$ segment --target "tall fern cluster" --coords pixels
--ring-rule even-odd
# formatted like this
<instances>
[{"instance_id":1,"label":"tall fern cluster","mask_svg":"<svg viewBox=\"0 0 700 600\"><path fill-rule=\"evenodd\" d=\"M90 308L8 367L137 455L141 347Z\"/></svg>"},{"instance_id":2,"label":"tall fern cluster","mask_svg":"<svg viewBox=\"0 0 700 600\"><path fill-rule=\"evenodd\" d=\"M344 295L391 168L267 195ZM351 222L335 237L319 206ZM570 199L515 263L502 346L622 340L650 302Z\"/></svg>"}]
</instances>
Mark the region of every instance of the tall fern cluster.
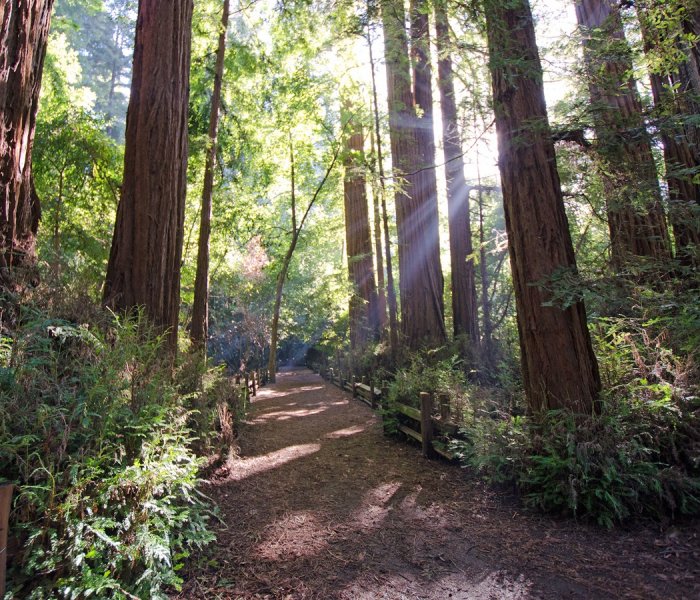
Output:
<instances>
[{"instance_id":1,"label":"tall fern cluster","mask_svg":"<svg viewBox=\"0 0 700 600\"><path fill-rule=\"evenodd\" d=\"M12 514L9 598L86 597L109 598L165 598L165 590L182 582L177 572L190 552L213 539L207 528L208 507L196 488L200 462L192 448L195 436L191 426L205 422L202 395L184 393L178 384L178 370L165 360L160 338L149 333L143 319L125 320L103 328L68 323L37 313L10 338L3 339L0 360L0 479L17 484ZM192 406L201 409L195 415Z\"/></svg>"}]
</instances>

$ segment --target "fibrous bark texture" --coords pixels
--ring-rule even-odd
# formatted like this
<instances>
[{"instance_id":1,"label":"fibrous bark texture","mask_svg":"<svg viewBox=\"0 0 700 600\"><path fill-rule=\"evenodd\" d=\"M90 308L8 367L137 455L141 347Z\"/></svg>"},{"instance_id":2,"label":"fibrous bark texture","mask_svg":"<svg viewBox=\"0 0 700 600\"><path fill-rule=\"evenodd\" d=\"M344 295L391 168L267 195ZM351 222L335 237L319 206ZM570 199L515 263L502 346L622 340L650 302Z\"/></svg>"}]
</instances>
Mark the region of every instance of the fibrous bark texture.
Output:
<instances>
[{"instance_id":1,"label":"fibrous bark texture","mask_svg":"<svg viewBox=\"0 0 700 600\"><path fill-rule=\"evenodd\" d=\"M32 150L41 81L53 0L4 0L0 5L0 290L13 292L35 261L35 244L40 215L39 201L34 190L31 171Z\"/></svg>"},{"instance_id":2,"label":"fibrous bark texture","mask_svg":"<svg viewBox=\"0 0 700 600\"><path fill-rule=\"evenodd\" d=\"M423 138L417 135L422 121L417 117L412 90L411 73L405 24L405 10L401 0L383 0L381 4L384 33L391 145L398 233L401 312L401 326L406 343L411 348L442 345L446 340L443 309L443 282L440 262L437 205L436 198L426 194L425 171L434 169L434 164L425 168L426 155L422 149Z\"/></svg>"},{"instance_id":3,"label":"fibrous bark texture","mask_svg":"<svg viewBox=\"0 0 700 600\"><path fill-rule=\"evenodd\" d=\"M214 79L211 103L207 153L206 153L198 248L198 254L191 327L190 332L191 338L196 345L205 345L208 335L209 281L209 246L211 226L214 166L216 154L218 126L227 32L229 16L229 0L224 0L222 13L221 28L218 41Z\"/></svg>"},{"instance_id":4,"label":"fibrous bark texture","mask_svg":"<svg viewBox=\"0 0 700 600\"><path fill-rule=\"evenodd\" d=\"M188 141L187 137L192 1L141 0L139 4L131 92L127 120L124 177L105 283L104 298L105 304L122 313L143 306L147 315L157 328L167 332L171 350L176 348L180 293L180 266L182 250Z\"/></svg>"},{"instance_id":5,"label":"fibrous bark texture","mask_svg":"<svg viewBox=\"0 0 700 600\"><path fill-rule=\"evenodd\" d=\"M561 270L576 271L576 265L562 195L543 91L541 67L529 3L525 0L502 3L495 0L487 3L487 27L501 176L512 273L515 291L524 385L531 411L564 408L579 413L591 413L600 387L598 369L587 327L585 309L582 301L566 307L548 305L549 295L541 284Z\"/></svg>"},{"instance_id":6,"label":"fibrous bark texture","mask_svg":"<svg viewBox=\"0 0 700 600\"><path fill-rule=\"evenodd\" d=\"M438 53L438 85L439 89L442 121L442 135L444 150L450 248L453 327L455 337L465 334L473 345L478 345L479 339L477 300L473 254L469 196L470 190L465 181L460 132L458 127L452 63L450 52L449 24L444 0L438 0L435 4L436 42Z\"/></svg>"},{"instance_id":7,"label":"fibrous bark texture","mask_svg":"<svg viewBox=\"0 0 700 600\"><path fill-rule=\"evenodd\" d=\"M600 157L603 163L602 174L606 195L613 264L620 269L634 256L661 259L670 258L670 244L649 137L645 128L641 104L632 75L632 64L625 38L618 6L613 7L611 0L576 0L577 19L584 35L584 49L592 113Z\"/></svg>"},{"instance_id":8,"label":"fibrous bark texture","mask_svg":"<svg viewBox=\"0 0 700 600\"><path fill-rule=\"evenodd\" d=\"M377 340L379 331L378 305L372 255L372 240L370 228L365 176L360 158L363 152L363 136L361 128L355 127L347 139L346 154L344 162L345 167L344 190L345 220L349 278L352 288L349 308L351 349L362 350L370 340Z\"/></svg>"}]
</instances>

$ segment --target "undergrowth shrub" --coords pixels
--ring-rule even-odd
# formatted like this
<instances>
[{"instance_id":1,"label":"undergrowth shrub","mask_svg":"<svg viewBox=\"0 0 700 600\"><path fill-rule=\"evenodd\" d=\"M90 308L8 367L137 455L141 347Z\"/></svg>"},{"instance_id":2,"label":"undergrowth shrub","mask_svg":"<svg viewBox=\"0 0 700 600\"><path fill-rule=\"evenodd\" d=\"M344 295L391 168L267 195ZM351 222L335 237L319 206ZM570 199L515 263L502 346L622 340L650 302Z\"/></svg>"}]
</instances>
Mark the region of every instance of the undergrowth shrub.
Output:
<instances>
[{"instance_id":1,"label":"undergrowth shrub","mask_svg":"<svg viewBox=\"0 0 700 600\"><path fill-rule=\"evenodd\" d=\"M194 392L183 395L160 338L149 332L144 319L117 320L104 334L99 328L62 321L38 313L15 332L14 339L3 338L0 350L0 479L17 483L12 516L12 552L9 576L9 598L165 598L165 589L181 584L178 572L189 553L214 539L206 527L210 509L196 487L200 462L192 448L196 437L193 426L206 430L212 418L202 413L213 410Z\"/></svg>"},{"instance_id":2,"label":"undergrowth shrub","mask_svg":"<svg viewBox=\"0 0 700 600\"><path fill-rule=\"evenodd\" d=\"M527 505L543 510L569 514L594 520L606 527L643 515L663 520L678 514L700 514L700 400L697 394L695 366L690 358L678 358L668 346L666 332L652 333L652 328L628 319L603 321L593 331L606 390L597 415L575 415L568 412L554 411L539 416L519 417L492 407L479 407L463 430L464 439L453 444L453 448L463 463L475 469L491 481L516 485Z\"/></svg>"},{"instance_id":3,"label":"undergrowth shrub","mask_svg":"<svg viewBox=\"0 0 700 600\"><path fill-rule=\"evenodd\" d=\"M430 392L435 394L448 396L453 405L463 398L466 387L465 377L460 367L462 362L455 356L440 360L434 359L428 354L417 354L412 357L408 367L398 369L388 388L389 402L398 402L419 408L419 402L420 392Z\"/></svg>"}]
</instances>

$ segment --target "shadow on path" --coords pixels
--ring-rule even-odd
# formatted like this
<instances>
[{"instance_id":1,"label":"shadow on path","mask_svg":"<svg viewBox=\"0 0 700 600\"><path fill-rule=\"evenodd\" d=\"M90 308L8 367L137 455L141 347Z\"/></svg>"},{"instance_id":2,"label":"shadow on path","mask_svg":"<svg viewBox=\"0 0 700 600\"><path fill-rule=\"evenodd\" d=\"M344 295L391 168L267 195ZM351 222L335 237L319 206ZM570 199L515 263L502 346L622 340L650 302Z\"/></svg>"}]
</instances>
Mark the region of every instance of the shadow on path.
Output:
<instances>
[{"instance_id":1,"label":"shadow on path","mask_svg":"<svg viewBox=\"0 0 700 600\"><path fill-rule=\"evenodd\" d=\"M652 529L612 532L522 513L514 500L498 496L454 466L422 459L417 448L383 437L379 420L368 407L304 369L279 373L278 383L260 390L242 431L240 458L231 461L210 480L207 491L220 507L222 522L216 542L189 577L179 598L391 599L678 598L700 597L698 558L700 554L697 527L671 539Z\"/></svg>"}]
</instances>

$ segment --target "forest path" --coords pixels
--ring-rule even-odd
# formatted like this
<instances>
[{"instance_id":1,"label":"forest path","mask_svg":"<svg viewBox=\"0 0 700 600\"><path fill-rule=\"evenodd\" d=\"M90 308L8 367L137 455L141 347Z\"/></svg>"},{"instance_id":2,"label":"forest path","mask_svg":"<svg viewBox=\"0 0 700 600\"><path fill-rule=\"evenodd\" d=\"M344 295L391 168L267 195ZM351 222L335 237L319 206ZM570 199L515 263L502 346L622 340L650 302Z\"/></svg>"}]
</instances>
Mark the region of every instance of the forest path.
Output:
<instances>
[{"instance_id":1,"label":"forest path","mask_svg":"<svg viewBox=\"0 0 700 600\"><path fill-rule=\"evenodd\" d=\"M220 506L222 522L213 545L192 567L180 598L326 599L434 599L685 598L700 597L700 527L693 525L664 536L654 527L614 532L522 512L515 501L489 490L457 467L421 458L419 448L384 437L378 419L368 407L302 368L279 373L277 383L259 390L241 435L241 458L232 460L211 477L206 491Z\"/></svg>"}]
</instances>

